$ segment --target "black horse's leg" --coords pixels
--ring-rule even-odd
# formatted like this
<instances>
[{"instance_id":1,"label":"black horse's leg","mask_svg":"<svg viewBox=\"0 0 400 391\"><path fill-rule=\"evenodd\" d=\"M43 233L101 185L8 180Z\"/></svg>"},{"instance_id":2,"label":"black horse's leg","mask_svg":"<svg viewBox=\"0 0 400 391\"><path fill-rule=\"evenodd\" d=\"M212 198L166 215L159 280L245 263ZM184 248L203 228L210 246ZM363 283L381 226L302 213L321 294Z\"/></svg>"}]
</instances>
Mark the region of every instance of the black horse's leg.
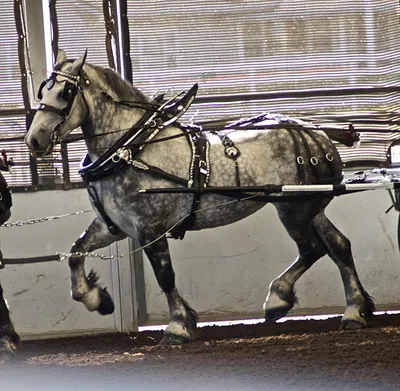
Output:
<instances>
[{"instance_id":1,"label":"black horse's leg","mask_svg":"<svg viewBox=\"0 0 400 391\"><path fill-rule=\"evenodd\" d=\"M8 360L16 357L16 350L20 343L20 339L14 328L10 315L8 307L3 295L3 289L0 283L0 362Z\"/></svg>"},{"instance_id":2,"label":"black horse's leg","mask_svg":"<svg viewBox=\"0 0 400 391\"><path fill-rule=\"evenodd\" d=\"M313 224L318 234L325 244L327 248L328 255L334 260L340 271L344 286L347 306L341 321L341 329L358 329L366 326L366 322L365 317L372 315L375 308L372 298L368 294L363 287L359 279L352 254L350 241L337 229L323 213L319 213L314 220Z\"/></svg>"},{"instance_id":3,"label":"black horse's leg","mask_svg":"<svg viewBox=\"0 0 400 391\"><path fill-rule=\"evenodd\" d=\"M175 274L173 270L169 250L168 243L166 238L162 238L156 242L144 248L144 250L150 261L152 266L158 283L166 296L169 308L170 316L170 322L164 333L164 337L161 343L170 344L178 344L194 340L198 315L179 294L175 286ZM139 241L142 246L146 246L151 241L139 237Z\"/></svg>"},{"instance_id":4,"label":"black horse's leg","mask_svg":"<svg viewBox=\"0 0 400 391\"><path fill-rule=\"evenodd\" d=\"M97 311L103 315L110 314L114 311L114 304L106 288L101 288L97 282L99 278L93 270L86 276L84 265L85 256L70 256L69 263L71 274L71 280L72 298L83 303L89 311ZM93 251L111 244L126 237L125 235L114 235L110 233L106 225L100 220L96 218L87 229L74 244L71 249L71 253L81 253Z\"/></svg>"},{"instance_id":5,"label":"black horse's leg","mask_svg":"<svg viewBox=\"0 0 400 391\"><path fill-rule=\"evenodd\" d=\"M319 259L326 254L326 248L324 244L320 239L316 237L314 230L310 227L300 230L293 225L293 220L288 219L283 222L289 234L295 241L298 247L299 255L294 263L288 269L270 283L269 292L263 306L266 321L275 321L285 316L296 302L294 287L296 281Z\"/></svg>"}]
</instances>

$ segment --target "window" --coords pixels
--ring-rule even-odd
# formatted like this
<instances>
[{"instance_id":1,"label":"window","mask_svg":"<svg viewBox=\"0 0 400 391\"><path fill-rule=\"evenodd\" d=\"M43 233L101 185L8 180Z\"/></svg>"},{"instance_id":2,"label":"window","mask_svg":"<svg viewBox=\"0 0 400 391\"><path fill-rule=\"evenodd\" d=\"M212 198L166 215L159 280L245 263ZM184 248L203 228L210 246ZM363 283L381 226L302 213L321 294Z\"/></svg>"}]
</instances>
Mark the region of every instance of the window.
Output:
<instances>
[{"instance_id":1,"label":"window","mask_svg":"<svg viewBox=\"0 0 400 391\"><path fill-rule=\"evenodd\" d=\"M198 98L186 117L190 117L199 109L197 120L256 115L263 111L278 112L322 122L328 116L345 125L350 120L354 121L357 129L370 132L363 133L363 147L356 151L338 147L345 161L365 160L372 155L374 161L384 163L388 146L398 135L379 132L397 128L396 115L400 101L400 91L397 87L400 62L399 5L396 0L337 0L328 7L318 0L278 1L222 1L201 0L186 3L184 8L179 0L141 2L127 0L133 83L150 96L156 91L188 89L195 81L200 83ZM114 12L110 21L104 21L104 7L109 3L96 0L25 0L24 19L27 38L25 64L28 69L28 89L30 104L26 106L26 98L21 87L21 55L18 51L18 38L12 0L2 0L0 7L2 22L0 29L0 148L7 149L18 165L12 176L6 175L11 186L73 186L79 183L78 164L86 149L83 141L61 146L49 158L33 162L23 141L28 111L36 105L37 86L48 74L47 64L52 60L52 42L48 32L57 28L59 47L64 49L69 57L79 57L88 47L88 62L108 67L111 49L119 69L122 62L118 42L109 46L106 23L121 27L122 23ZM57 24L49 8L50 1L57 13ZM112 4L122 3L126 0L118 0Z\"/></svg>"}]
</instances>

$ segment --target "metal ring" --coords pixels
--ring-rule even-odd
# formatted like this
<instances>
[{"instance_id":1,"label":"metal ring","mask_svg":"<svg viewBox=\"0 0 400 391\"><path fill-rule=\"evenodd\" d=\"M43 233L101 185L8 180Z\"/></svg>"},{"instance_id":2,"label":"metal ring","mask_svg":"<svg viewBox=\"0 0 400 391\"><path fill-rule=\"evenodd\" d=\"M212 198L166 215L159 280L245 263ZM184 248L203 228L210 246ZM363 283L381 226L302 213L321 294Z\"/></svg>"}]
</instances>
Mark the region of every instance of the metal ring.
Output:
<instances>
[{"instance_id":1,"label":"metal ring","mask_svg":"<svg viewBox=\"0 0 400 391\"><path fill-rule=\"evenodd\" d=\"M310 158L310 163L315 166L318 164L318 160L317 158L313 156L313 157Z\"/></svg>"},{"instance_id":2,"label":"metal ring","mask_svg":"<svg viewBox=\"0 0 400 391\"><path fill-rule=\"evenodd\" d=\"M326 158L329 162L333 161L333 158L331 154L329 153L326 154Z\"/></svg>"},{"instance_id":3,"label":"metal ring","mask_svg":"<svg viewBox=\"0 0 400 391\"><path fill-rule=\"evenodd\" d=\"M298 161L296 162L300 165L303 165L304 164L304 160L302 156L298 156L296 160Z\"/></svg>"},{"instance_id":4,"label":"metal ring","mask_svg":"<svg viewBox=\"0 0 400 391\"><path fill-rule=\"evenodd\" d=\"M121 159L120 155L113 155L111 159L113 163L118 163Z\"/></svg>"},{"instance_id":5,"label":"metal ring","mask_svg":"<svg viewBox=\"0 0 400 391\"><path fill-rule=\"evenodd\" d=\"M51 141L54 143L56 143L58 141L59 137L57 132L53 132L50 136Z\"/></svg>"}]
</instances>

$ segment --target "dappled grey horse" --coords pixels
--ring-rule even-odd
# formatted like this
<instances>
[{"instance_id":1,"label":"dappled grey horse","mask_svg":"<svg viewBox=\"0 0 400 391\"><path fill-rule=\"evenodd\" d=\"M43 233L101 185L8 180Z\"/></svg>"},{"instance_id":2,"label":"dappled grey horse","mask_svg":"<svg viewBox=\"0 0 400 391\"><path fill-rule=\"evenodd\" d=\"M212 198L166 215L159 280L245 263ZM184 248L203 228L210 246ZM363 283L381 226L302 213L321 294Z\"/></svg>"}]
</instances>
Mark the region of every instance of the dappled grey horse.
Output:
<instances>
[{"instance_id":1,"label":"dappled grey horse","mask_svg":"<svg viewBox=\"0 0 400 391\"><path fill-rule=\"evenodd\" d=\"M260 122L246 129L245 122L228 127L222 132L213 131L201 132L199 128L182 125L176 121L192 98L185 96L169 103L159 97L150 99L112 70L85 63L86 56L70 61L60 50L52 75L42 84L40 91L41 103L24 140L34 156L42 157L51 152L55 144L66 137L74 128L81 127L88 151L81 164L81 173L88 186L89 195L97 216L72 247L69 260L73 299L84 303L88 310L108 314L114 311L113 301L106 290L100 287L96 273L92 271L87 275L84 266L85 257L90 252L127 237L137 238L151 262L157 281L166 296L170 313L170 322L165 330L163 343L178 343L194 340L197 314L181 296L177 289L166 236L167 231L182 239L185 230L197 230L230 224L246 217L259 210L269 201L273 203L285 228L297 245L299 254L294 263L271 283L263 306L266 320L274 321L286 315L295 303L294 284L318 259L328 254L339 268L344 286L347 307L341 321L341 327L345 329L361 328L367 324L365 318L374 311L374 303L364 289L357 274L349 240L326 218L324 210L334 196L326 194L320 197L308 196L296 198L295 202L288 202L278 190L272 190L269 194L258 190L258 186L287 184L326 183L339 184L342 179L342 164L338 152L324 132L294 125L284 120L272 127ZM176 189L167 193L145 194L142 189ZM229 188L231 192L207 190ZM240 193L234 189L240 188L250 190Z\"/></svg>"}]
</instances>

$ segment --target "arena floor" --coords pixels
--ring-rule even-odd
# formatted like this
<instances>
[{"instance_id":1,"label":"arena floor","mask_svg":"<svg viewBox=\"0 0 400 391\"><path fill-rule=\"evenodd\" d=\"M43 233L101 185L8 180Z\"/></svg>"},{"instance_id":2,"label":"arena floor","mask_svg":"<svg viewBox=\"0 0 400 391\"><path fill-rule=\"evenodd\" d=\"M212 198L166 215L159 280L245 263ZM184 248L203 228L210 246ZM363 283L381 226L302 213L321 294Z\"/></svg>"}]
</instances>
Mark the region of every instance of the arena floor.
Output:
<instances>
[{"instance_id":1,"label":"arena floor","mask_svg":"<svg viewBox=\"0 0 400 391\"><path fill-rule=\"evenodd\" d=\"M279 324L267 325L263 324L220 327L206 327L199 330L199 339L193 343L174 347L161 347L157 345L162 336L161 332L126 333L23 342L17 361L4 363L1 369L1 390L57 391L94 390L286 390L400 390L400 315L381 315L370 319L368 328L360 331L337 331L340 319L336 318L320 321L289 321Z\"/></svg>"}]
</instances>

